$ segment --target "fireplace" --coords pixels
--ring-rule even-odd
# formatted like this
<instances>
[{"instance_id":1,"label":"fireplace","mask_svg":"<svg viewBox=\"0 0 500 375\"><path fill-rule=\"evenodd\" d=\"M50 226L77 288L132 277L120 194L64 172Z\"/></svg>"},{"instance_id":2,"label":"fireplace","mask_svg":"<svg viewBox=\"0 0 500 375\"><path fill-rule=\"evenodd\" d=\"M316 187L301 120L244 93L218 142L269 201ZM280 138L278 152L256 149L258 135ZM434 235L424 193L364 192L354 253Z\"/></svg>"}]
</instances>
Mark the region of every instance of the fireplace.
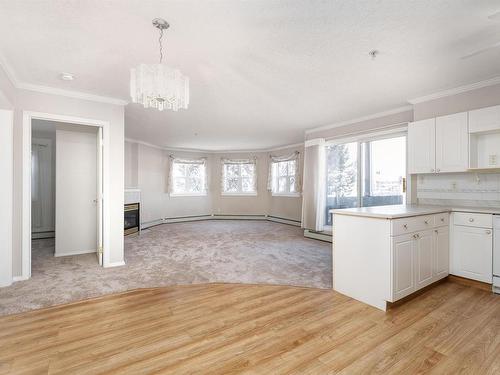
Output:
<instances>
[{"instance_id":1,"label":"fireplace","mask_svg":"<svg viewBox=\"0 0 500 375\"><path fill-rule=\"evenodd\" d=\"M138 232L140 229L140 203L134 203L132 204L125 204L124 209L124 234L127 235Z\"/></svg>"}]
</instances>

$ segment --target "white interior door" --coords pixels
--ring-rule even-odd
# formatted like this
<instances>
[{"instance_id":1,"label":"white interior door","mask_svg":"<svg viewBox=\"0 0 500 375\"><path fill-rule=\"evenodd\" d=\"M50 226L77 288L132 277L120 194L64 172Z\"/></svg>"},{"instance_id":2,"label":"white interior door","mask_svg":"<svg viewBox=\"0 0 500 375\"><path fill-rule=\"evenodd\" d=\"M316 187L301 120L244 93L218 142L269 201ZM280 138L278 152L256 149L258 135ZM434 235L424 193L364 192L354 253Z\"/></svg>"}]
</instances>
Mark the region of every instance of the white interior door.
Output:
<instances>
[{"instance_id":1,"label":"white interior door","mask_svg":"<svg viewBox=\"0 0 500 375\"><path fill-rule=\"evenodd\" d=\"M102 127L98 127L97 144L97 256L99 265L103 266L103 131Z\"/></svg>"},{"instance_id":2,"label":"white interior door","mask_svg":"<svg viewBox=\"0 0 500 375\"><path fill-rule=\"evenodd\" d=\"M56 131L56 225L55 256L62 256L97 252L97 227L96 223L98 200L96 195L97 177L97 128L90 126L64 125L58 125Z\"/></svg>"}]
</instances>

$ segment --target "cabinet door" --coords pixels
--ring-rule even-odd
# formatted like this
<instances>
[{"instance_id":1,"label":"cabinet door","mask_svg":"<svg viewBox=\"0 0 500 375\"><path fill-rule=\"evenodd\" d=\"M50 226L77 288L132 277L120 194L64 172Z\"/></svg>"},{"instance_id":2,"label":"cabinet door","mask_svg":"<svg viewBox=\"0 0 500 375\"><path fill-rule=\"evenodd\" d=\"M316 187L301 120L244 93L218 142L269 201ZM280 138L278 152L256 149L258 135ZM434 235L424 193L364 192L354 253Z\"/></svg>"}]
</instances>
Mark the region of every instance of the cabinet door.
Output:
<instances>
[{"instance_id":1,"label":"cabinet door","mask_svg":"<svg viewBox=\"0 0 500 375\"><path fill-rule=\"evenodd\" d=\"M447 276L449 273L449 226L445 226L439 228L435 230L435 245L434 249L435 253L434 260L434 278L437 280Z\"/></svg>"},{"instance_id":2,"label":"cabinet door","mask_svg":"<svg viewBox=\"0 0 500 375\"><path fill-rule=\"evenodd\" d=\"M435 118L413 122L408 125L408 165L410 174L423 173L435 173Z\"/></svg>"},{"instance_id":3,"label":"cabinet door","mask_svg":"<svg viewBox=\"0 0 500 375\"><path fill-rule=\"evenodd\" d=\"M467 112L464 112L436 118L436 172L458 172L467 171L468 165L468 117Z\"/></svg>"},{"instance_id":4,"label":"cabinet door","mask_svg":"<svg viewBox=\"0 0 500 375\"><path fill-rule=\"evenodd\" d=\"M434 256L435 252L434 247L435 242L433 229L416 234L417 238L415 242L416 271L416 289L419 289L428 285L433 282Z\"/></svg>"},{"instance_id":5,"label":"cabinet door","mask_svg":"<svg viewBox=\"0 0 500 375\"><path fill-rule=\"evenodd\" d=\"M488 283L492 283L492 230L490 229L462 226L454 226L453 230L452 253L452 274L459 276L476 280Z\"/></svg>"},{"instance_id":6,"label":"cabinet door","mask_svg":"<svg viewBox=\"0 0 500 375\"><path fill-rule=\"evenodd\" d=\"M414 243L415 241L411 235L400 235L402 236L393 237L392 248L392 262L393 266L392 269L393 273L392 277L393 297L393 301L395 301L410 294L416 290L415 285L415 278Z\"/></svg>"},{"instance_id":7,"label":"cabinet door","mask_svg":"<svg viewBox=\"0 0 500 375\"><path fill-rule=\"evenodd\" d=\"M490 107L469 111L469 130L471 133L491 131L496 131L500 129L500 105Z\"/></svg>"}]
</instances>

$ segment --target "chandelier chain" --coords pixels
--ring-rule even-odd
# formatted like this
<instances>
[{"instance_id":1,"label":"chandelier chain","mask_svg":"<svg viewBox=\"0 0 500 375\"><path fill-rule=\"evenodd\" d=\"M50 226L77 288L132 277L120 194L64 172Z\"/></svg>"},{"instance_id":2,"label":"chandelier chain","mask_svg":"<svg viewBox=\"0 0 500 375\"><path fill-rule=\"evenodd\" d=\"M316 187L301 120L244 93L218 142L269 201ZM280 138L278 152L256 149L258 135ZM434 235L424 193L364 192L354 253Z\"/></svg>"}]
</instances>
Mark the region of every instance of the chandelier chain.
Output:
<instances>
[{"instance_id":1,"label":"chandelier chain","mask_svg":"<svg viewBox=\"0 0 500 375\"><path fill-rule=\"evenodd\" d=\"M158 40L159 42L159 47L160 57L159 61L160 65L162 63L163 55L163 49L162 42L163 34L163 30L164 29L160 28L160 35Z\"/></svg>"}]
</instances>

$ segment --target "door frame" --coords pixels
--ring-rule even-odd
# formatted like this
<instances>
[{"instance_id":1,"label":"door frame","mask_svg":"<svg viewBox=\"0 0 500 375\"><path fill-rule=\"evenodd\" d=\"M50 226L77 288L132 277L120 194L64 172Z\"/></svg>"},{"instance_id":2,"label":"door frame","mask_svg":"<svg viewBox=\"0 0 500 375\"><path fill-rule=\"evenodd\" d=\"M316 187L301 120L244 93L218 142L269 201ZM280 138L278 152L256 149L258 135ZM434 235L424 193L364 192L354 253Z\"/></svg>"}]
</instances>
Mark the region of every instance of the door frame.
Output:
<instances>
[{"instance_id":1,"label":"door frame","mask_svg":"<svg viewBox=\"0 0 500 375\"><path fill-rule=\"evenodd\" d=\"M22 179L22 274L21 279L29 279L31 276L31 249L32 245L31 226L31 153L32 131L32 120L36 119L48 121L61 122L68 124L93 126L102 128L103 132L103 165L102 169L103 191L103 264L104 268L110 264L110 256L109 252L110 238L110 226L111 222L110 211L110 203L108 199L110 188L110 170L109 166L110 158L110 126L109 122L100 120L55 114L29 111L23 111L22 158L23 174Z\"/></svg>"}]
</instances>

